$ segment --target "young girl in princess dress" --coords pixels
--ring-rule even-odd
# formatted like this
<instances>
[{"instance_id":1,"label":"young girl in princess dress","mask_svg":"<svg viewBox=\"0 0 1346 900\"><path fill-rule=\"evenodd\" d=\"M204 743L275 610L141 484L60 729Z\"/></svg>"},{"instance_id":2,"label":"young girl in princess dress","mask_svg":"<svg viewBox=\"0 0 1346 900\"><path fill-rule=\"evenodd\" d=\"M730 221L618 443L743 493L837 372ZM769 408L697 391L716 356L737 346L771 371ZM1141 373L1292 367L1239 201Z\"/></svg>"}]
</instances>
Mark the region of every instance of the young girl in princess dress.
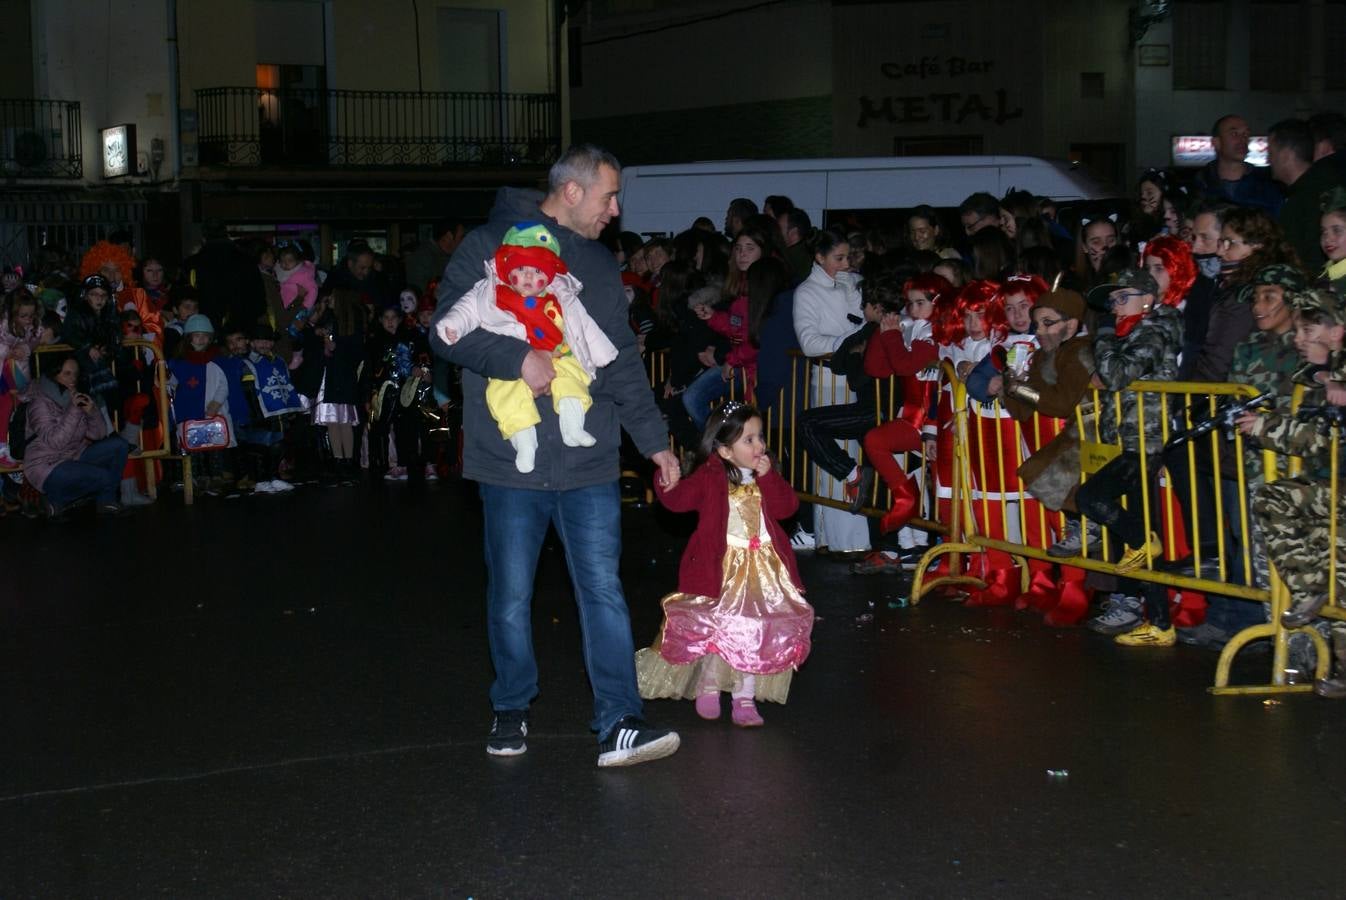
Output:
<instances>
[{"instance_id":1,"label":"young girl in princess dress","mask_svg":"<svg viewBox=\"0 0 1346 900\"><path fill-rule=\"evenodd\" d=\"M636 667L642 697L695 699L696 712L709 721L721 715L721 691L732 694L732 722L741 727L762 726L755 699L785 703L794 670L808 657L814 612L802 595L803 588L789 538L778 523L794 514L799 503L792 489L770 463L762 433L763 419L755 408L730 401L710 417L702 439L696 471L669 490L655 484L661 502L673 512L697 511L699 522L680 563L678 590L662 599L665 621L653 645L636 653Z\"/></svg>"}]
</instances>

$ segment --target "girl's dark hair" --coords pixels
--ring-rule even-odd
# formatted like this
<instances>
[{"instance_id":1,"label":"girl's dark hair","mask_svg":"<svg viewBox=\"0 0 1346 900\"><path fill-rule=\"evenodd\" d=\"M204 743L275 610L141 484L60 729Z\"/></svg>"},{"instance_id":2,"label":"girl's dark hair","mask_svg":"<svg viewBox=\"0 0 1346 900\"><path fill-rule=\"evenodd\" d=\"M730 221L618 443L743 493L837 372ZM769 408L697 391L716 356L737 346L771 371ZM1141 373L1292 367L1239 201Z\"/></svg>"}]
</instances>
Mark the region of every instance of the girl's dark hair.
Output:
<instances>
[{"instance_id":1,"label":"girl's dark hair","mask_svg":"<svg viewBox=\"0 0 1346 900\"><path fill-rule=\"evenodd\" d=\"M815 256L827 256L839 245L849 243L846 234L839 226L830 226L826 228L817 229L809 242L809 248Z\"/></svg>"},{"instance_id":2,"label":"girl's dark hair","mask_svg":"<svg viewBox=\"0 0 1346 900\"><path fill-rule=\"evenodd\" d=\"M1041 218L1035 217L1019 221L1015 241L1016 248L1019 253L1034 247L1040 247L1053 248L1054 244L1047 223Z\"/></svg>"},{"instance_id":3,"label":"girl's dark hair","mask_svg":"<svg viewBox=\"0 0 1346 900\"><path fill-rule=\"evenodd\" d=\"M1297 252L1286 240L1279 224L1263 211L1259 209L1240 207L1229 212L1222 221L1222 227L1228 228L1247 243L1259 246L1224 278L1227 285L1247 284L1258 271L1272 264L1286 264L1302 270Z\"/></svg>"},{"instance_id":4,"label":"girl's dark hair","mask_svg":"<svg viewBox=\"0 0 1346 900\"><path fill-rule=\"evenodd\" d=\"M1014 246L1006 235L998 228L982 228L970 238L973 261L973 279L992 279L999 278L1013 269L1016 256Z\"/></svg>"},{"instance_id":5,"label":"girl's dark hair","mask_svg":"<svg viewBox=\"0 0 1346 900\"><path fill-rule=\"evenodd\" d=\"M735 238L735 244L741 240L748 239L759 248L761 254L760 259L773 257L772 244L766 232L761 229L745 225L739 232ZM726 300L732 300L745 290L747 282L747 272L738 270L737 263L730 264L728 275L724 283L723 295Z\"/></svg>"},{"instance_id":6,"label":"girl's dark hair","mask_svg":"<svg viewBox=\"0 0 1346 900\"><path fill-rule=\"evenodd\" d=\"M1043 278L1049 285L1053 283L1062 270L1060 258L1056 251L1046 246L1036 246L1026 248L1019 254L1017 268L1019 273L1037 275Z\"/></svg>"},{"instance_id":7,"label":"girl's dark hair","mask_svg":"<svg viewBox=\"0 0 1346 900\"><path fill-rule=\"evenodd\" d=\"M60 372L67 361L74 361L79 372L83 373L83 367L77 354L71 350L61 352L41 354L41 375L47 377L54 382L56 374ZM80 389L77 384L76 390Z\"/></svg>"},{"instance_id":8,"label":"girl's dark hair","mask_svg":"<svg viewBox=\"0 0 1346 900\"><path fill-rule=\"evenodd\" d=\"M935 266L939 264L944 259L936 251L930 250L923 251L915 251L910 255L913 263L919 272L924 273L931 272Z\"/></svg>"},{"instance_id":9,"label":"girl's dark hair","mask_svg":"<svg viewBox=\"0 0 1346 900\"><path fill-rule=\"evenodd\" d=\"M369 319L368 311L358 292L347 288L335 288L332 292L332 313L335 320L335 335L340 336L363 336Z\"/></svg>"},{"instance_id":10,"label":"girl's dark hair","mask_svg":"<svg viewBox=\"0 0 1346 900\"><path fill-rule=\"evenodd\" d=\"M938 250L947 246L947 241L943 232L938 212L931 205L921 204L912 209L906 218L902 237L904 242L910 244L910 224L912 219L919 218L924 220L936 229L935 246Z\"/></svg>"},{"instance_id":11,"label":"girl's dark hair","mask_svg":"<svg viewBox=\"0 0 1346 900\"><path fill-rule=\"evenodd\" d=\"M661 271L659 290L659 307L657 313L660 325L670 332L679 332L682 327L682 318L686 312L686 300L693 291L705 285L705 279L701 272L696 269L694 260L685 258L675 258L664 265Z\"/></svg>"},{"instance_id":12,"label":"girl's dark hair","mask_svg":"<svg viewBox=\"0 0 1346 900\"><path fill-rule=\"evenodd\" d=\"M736 403L731 401L713 412L708 421L695 455L694 470L714 457L724 466L731 484L738 485L742 483L740 470L734 463L719 456L716 450L720 447L729 447L741 437L747 423L754 418L762 419L762 415L754 406Z\"/></svg>"},{"instance_id":13,"label":"girl's dark hair","mask_svg":"<svg viewBox=\"0 0 1346 900\"><path fill-rule=\"evenodd\" d=\"M783 262L773 257L763 257L750 266L746 274L747 278L749 317L749 341L754 346L760 346L759 339L761 325L769 314L775 298L790 285L790 277Z\"/></svg>"}]
</instances>

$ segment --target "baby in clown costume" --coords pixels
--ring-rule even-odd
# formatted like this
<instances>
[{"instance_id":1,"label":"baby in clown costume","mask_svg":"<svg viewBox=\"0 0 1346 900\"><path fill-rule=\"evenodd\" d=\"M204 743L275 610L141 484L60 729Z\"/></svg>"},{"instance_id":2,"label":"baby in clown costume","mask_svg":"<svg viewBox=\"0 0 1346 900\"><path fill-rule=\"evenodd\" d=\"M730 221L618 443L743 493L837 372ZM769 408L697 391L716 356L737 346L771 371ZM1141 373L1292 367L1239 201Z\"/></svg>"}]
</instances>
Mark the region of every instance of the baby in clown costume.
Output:
<instances>
[{"instance_id":1,"label":"baby in clown costume","mask_svg":"<svg viewBox=\"0 0 1346 900\"><path fill-rule=\"evenodd\" d=\"M555 374L549 390L564 445L590 447L596 439L584 429L584 415L593 403L588 389L598 370L616 359L617 348L585 310L578 297L583 285L568 272L555 237L541 224L521 223L509 229L492 259L485 262L486 276L457 301L436 327L440 338L450 345L479 326L497 334L526 340L532 348L552 353ZM536 426L541 420L532 390L522 379L488 379L486 404L502 435L515 448L515 466L522 474L533 471L538 444Z\"/></svg>"}]
</instances>

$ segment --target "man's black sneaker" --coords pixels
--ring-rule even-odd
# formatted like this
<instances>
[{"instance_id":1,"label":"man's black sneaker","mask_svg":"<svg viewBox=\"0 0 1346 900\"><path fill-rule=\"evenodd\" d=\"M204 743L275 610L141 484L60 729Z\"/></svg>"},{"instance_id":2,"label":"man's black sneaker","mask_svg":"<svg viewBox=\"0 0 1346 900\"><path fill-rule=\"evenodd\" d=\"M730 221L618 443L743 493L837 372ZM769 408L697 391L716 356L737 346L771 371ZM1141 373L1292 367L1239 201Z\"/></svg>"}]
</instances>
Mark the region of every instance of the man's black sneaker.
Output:
<instances>
[{"instance_id":1,"label":"man's black sneaker","mask_svg":"<svg viewBox=\"0 0 1346 900\"><path fill-rule=\"evenodd\" d=\"M662 758L673 754L681 743L677 733L667 729L653 728L636 716L626 716L619 721L605 741L601 742L598 767L629 766Z\"/></svg>"},{"instance_id":2,"label":"man's black sneaker","mask_svg":"<svg viewBox=\"0 0 1346 900\"><path fill-rule=\"evenodd\" d=\"M528 715L526 710L503 710L496 713L487 743L487 754L495 756L516 756L525 753L526 749L525 737L527 733Z\"/></svg>"}]
</instances>

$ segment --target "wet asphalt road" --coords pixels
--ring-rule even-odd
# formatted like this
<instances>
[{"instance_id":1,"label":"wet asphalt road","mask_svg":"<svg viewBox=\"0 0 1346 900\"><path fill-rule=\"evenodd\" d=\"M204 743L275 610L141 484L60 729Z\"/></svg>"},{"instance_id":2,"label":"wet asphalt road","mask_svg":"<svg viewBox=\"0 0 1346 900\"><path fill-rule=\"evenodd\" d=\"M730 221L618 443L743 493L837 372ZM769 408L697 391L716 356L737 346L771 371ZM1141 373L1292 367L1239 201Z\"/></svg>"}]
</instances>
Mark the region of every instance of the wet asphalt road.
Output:
<instances>
[{"instance_id":1,"label":"wet asphalt road","mask_svg":"<svg viewBox=\"0 0 1346 900\"><path fill-rule=\"evenodd\" d=\"M689 703L650 702L647 717L681 730L684 747L671 759L626 770L598 770L574 607L559 550L544 552L533 621L542 680L525 757L488 759L482 745L490 720L479 517L472 490L451 481L418 493L404 487L306 488L290 496L205 501L187 510L175 498L129 519L51 527L4 519L5 581L0 613L0 896L463 897L651 896L792 897L1343 896L1346 706L1297 695L1278 703L1208 696L1215 657L1189 648L1125 651L1087 632L1049 630L1030 614L966 609L944 600L891 610L907 579L856 577L825 558L804 562L809 597L819 613L814 648L786 706L763 706L767 727L750 733L696 718ZM659 596L672 589L685 521L628 508L624 573L638 647L656 633Z\"/></svg>"}]
</instances>

